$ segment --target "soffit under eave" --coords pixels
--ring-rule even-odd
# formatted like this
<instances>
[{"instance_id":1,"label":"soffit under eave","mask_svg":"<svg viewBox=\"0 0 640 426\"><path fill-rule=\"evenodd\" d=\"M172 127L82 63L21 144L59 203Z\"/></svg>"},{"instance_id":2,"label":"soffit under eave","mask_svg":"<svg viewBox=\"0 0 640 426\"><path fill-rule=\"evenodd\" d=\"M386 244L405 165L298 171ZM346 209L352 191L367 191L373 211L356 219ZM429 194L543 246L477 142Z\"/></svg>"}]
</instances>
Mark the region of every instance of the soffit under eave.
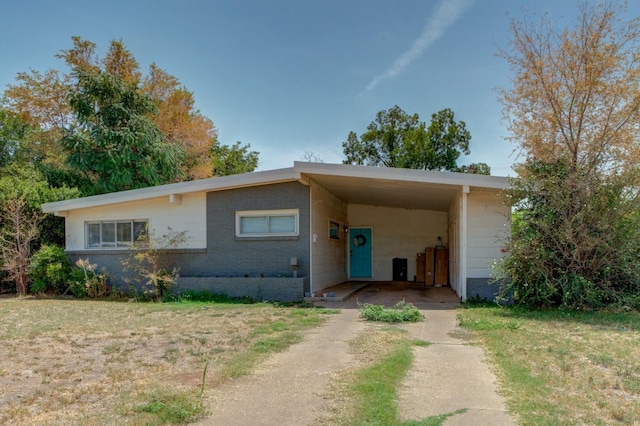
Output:
<instances>
[{"instance_id":1,"label":"soffit under eave","mask_svg":"<svg viewBox=\"0 0 640 426\"><path fill-rule=\"evenodd\" d=\"M379 179L318 175L311 175L308 177L346 203L411 209L448 211L449 207L461 190L459 185L434 184L430 183Z\"/></svg>"}]
</instances>

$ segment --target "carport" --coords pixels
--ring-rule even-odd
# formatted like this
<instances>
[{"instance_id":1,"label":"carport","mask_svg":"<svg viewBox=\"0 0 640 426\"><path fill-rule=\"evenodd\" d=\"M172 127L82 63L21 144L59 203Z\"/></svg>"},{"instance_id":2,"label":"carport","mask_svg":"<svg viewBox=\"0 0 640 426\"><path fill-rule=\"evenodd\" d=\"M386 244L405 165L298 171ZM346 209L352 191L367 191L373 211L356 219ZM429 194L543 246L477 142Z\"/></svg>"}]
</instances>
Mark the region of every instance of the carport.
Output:
<instances>
[{"instance_id":1,"label":"carport","mask_svg":"<svg viewBox=\"0 0 640 426\"><path fill-rule=\"evenodd\" d=\"M502 255L500 240L508 230L509 208L501 205L500 192L508 186L507 178L446 172L352 166L296 162L294 168L300 175L300 181L311 186L311 291L319 291L341 282L358 280L382 282L398 281L397 264L406 261L405 274L402 280L412 284L422 275L419 254L430 248L446 249L446 281L462 300L466 300L469 279L486 281L489 277L489 262ZM371 251L360 257L364 248Z\"/></svg>"}]
</instances>

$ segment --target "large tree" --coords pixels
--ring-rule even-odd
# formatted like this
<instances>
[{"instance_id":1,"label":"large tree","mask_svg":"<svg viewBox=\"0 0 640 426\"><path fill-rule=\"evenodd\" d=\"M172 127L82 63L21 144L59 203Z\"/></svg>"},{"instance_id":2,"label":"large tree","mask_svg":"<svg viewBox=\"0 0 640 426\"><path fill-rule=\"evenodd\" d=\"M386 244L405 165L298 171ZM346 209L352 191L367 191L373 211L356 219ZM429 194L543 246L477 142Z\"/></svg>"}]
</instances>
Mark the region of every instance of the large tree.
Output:
<instances>
[{"instance_id":1,"label":"large tree","mask_svg":"<svg viewBox=\"0 0 640 426\"><path fill-rule=\"evenodd\" d=\"M93 181L98 193L119 191L163 184L175 181L180 177L180 167L184 153L181 147L168 143L162 133L148 116L155 108L153 101L135 86L112 74L101 71L88 71L78 70L76 75L78 83L77 88L70 98L70 103L78 118L78 126L67 131L62 143L69 155L68 160L70 165Z\"/></svg>"},{"instance_id":2,"label":"large tree","mask_svg":"<svg viewBox=\"0 0 640 426\"><path fill-rule=\"evenodd\" d=\"M456 162L461 154L468 155L471 136L463 121L456 121L452 110L444 109L433 115L429 126L420 121L418 114L409 115L397 105L388 110L378 112L374 121L369 124L366 131L359 136L352 130L343 144L343 151L346 158L343 163L350 164L430 170L475 171L488 171L487 165L469 169L459 169Z\"/></svg>"},{"instance_id":3,"label":"large tree","mask_svg":"<svg viewBox=\"0 0 640 426\"><path fill-rule=\"evenodd\" d=\"M640 175L637 167L640 135L640 20L623 20L624 6L606 1L598 6L580 2L578 17L573 28L557 28L547 16L528 15L522 20L514 20L511 25L511 46L500 53L511 65L513 74L511 87L503 90L501 96L511 135L523 161L515 168L519 175L507 197L517 210L511 240L506 244L510 254L499 266L500 277L511 278L504 290L515 292L516 302L532 306L563 305L573 307L598 307L606 304L629 302L626 296L640 291L640 214Z\"/></svg>"},{"instance_id":4,"label":"large tree","mask_svg":"<svg viewBox=\"0 0 640 426\"><path fill-rule=\"evenodd\" d=\"M25 139L30 132L30 127L17 115L10 111L0 107L0 167L4 167L15 161L20 154L19 151L21 147L21 141Z\"/></svg>"},{"instance_id":5,"label":"large tree","mask_svg":"<svg viewBox=\"0 0 640 426\"><path fill-rule=\"evenodd\" d=\"M233 146L221 145L217 145L213 148L214 152L214 160L213 171L215 176L225 176L253 172L258 165L258 157L259 153L256 151L250 151L251 144L243 145L238 141Z\"/></svg>"},{"instance_id":6,"label":"large tree","mask_svg":"<svg viewBox=\"0 0 640 426\"><path fill-rule=\"evenodd\" d=\"M216 161L214 148L217 144L217 130L211 120L196 109L194 95L183 86L176 77L169 74L154 63L150 66L148 75L142 81L142 91L150 96L156 103L158 108L149 116L164 134L169 142L181 145L187 154L182 167L183 174L188 179L198 179L212 176L212 161Z\"/></svg>"},{"instance_id":7,"label":"large tree","mask_svg":"<svg viewBox=\"0 0 640 426\"><path fill-rule=\"evenodd\" d=\"M186 154L183 162L179 166L185 180L213 176L213 148L217 141L217 131L212 121L196 109L193 93L187 90L178 79L160 68L154 63L150 67L147 75L143 75L135 58L121 40L112 40L103 59L96 54L96 43L74 36L70 48L59 51L57 55L72 70L88 73L102 72L118 78L128 85L137 87L152 98L157 107L150 110L147 114L165 136L168 142L182 148ZM20 141L21 151L27 160L51 168L64 169L66 157L60 142L67 129L77 126L77 118L69 100L78 87L77 74L51 69L44 72L34 70L17 74L16 84L9 85L3 96L3 106L37 131L32 131Z\"/></svg>"},{"instance_id":8,"label":"large tree","mask_svg":"<svg viewBox=\"0 0 640 426\"><path fill-rule=\"evenodd\" d=\"M49 164L58 167L63 166L65 161L64 154L59 143L65 129L76 121L68 101L71 86L70 77L56 70L49 70L43 73L32 69L31 73L21 72L16 76L17 84L9 85L3 96L4 108L29 126L33 130L21 138L17 150L21 153L20 157L25 161L40 164Z\"/></svg>"},{"instance_id":9,"label":"large tree","mask_svg":"<svg viewBox=\"0 0 640 426\"><path fill-rule=\"evenodd\" d=\"M78 197L78 191L66 187L54 188L49 185L41 174L30 165L19 165L15 163L9 166L0 168L0 269L6 273L5 280L20 293L27 292L29 280L27 273L27 267L33 249L37 249L42 244L55 244L62 245L64 241L64 219L50 215L44 216L41 211L41 203L51 202ZM4 287L0 283L0 291Z\"/></svg>"}]
</instances>

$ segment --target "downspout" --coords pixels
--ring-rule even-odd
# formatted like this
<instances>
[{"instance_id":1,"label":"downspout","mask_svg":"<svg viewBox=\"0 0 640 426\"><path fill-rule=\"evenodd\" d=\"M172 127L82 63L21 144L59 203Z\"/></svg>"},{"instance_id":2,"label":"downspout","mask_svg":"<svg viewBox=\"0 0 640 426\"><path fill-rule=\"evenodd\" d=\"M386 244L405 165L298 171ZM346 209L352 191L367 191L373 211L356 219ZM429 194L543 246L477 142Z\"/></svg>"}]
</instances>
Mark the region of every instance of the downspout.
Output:
<instances>
[{"instance_id":1,"label":"downspout","mask_svg":"<svg viewBox=\"0 0 640 426\"><path fill-rule=\"evenodd\" d=\"M468 229L467 218L468 213L467 196L470 190L469 186L465 185L462 187L461 202L460 233L460 251L459 262L460 268L459 272L460 280L460 297L463 302L467 300L467 233Z\"/></svg>"},{"instance_id":2,"label":"downspout","mask_svg":"<svg viewBox=\"0 0 640 426\"><path fill-rule=\"evenodd\" d=\"M309 289L310 295L313 295L313 267L314 263L313 258L314 258L313 245L314 236L313 235L313 187L309 182L308 186L309 190Z\"/></svg>"},{"instance_id":3,"label":"downspout","mask_svg":"<svg viewBox=\"0 0 640 426\"><path fill-rule=\"evenodd\" d=\"M313 190L313 186L310 179L305 175L299 174L296 180L309 188L309 196L308 200L309 204L309 235L308 241L309 245L309 291L312 296L313 292L313 235L313 200L312 196Z\"/></svg>"}]
</instances>

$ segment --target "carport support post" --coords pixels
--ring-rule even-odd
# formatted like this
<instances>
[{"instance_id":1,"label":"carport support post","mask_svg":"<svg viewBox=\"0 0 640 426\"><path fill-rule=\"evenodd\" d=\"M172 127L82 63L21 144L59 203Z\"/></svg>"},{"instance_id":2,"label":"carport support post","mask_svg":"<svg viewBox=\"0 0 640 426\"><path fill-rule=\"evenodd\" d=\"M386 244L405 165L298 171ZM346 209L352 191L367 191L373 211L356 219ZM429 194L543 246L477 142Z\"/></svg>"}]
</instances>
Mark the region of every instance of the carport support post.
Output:
<instances>
[{"instance_id":1,"label":"carport support post","mask_svg":"<svg viewBox=\"0 0 640 426\"><path fill-rule=\"evenodd\" d=\"M461 206L460 231L459 269L460 285L460 297L463 302L466 301L467 295L467 232L468 228L467 219L468 213L467 196L470 191L469 186L465 185L462 188Z\"/></svg>"}]
</instances>

